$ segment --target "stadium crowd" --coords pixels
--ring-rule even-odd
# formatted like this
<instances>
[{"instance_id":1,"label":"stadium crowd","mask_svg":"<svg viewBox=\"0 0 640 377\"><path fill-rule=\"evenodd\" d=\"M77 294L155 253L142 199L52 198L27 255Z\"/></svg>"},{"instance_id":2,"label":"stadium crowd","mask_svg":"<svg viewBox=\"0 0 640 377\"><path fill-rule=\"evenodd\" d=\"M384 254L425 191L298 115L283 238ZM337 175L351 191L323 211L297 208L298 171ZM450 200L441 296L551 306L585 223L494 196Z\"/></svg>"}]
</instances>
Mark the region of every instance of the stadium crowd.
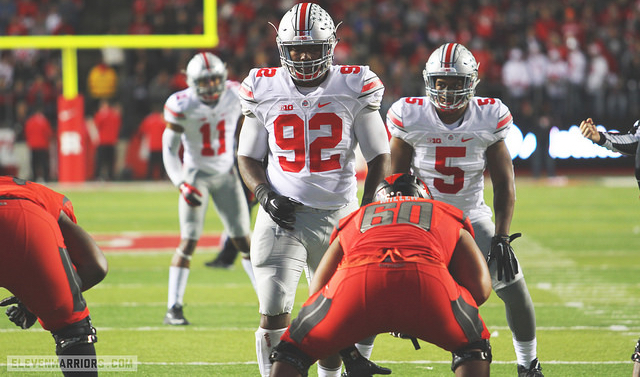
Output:
<instances>
[{"instance_id":1,"label":"stadium crowd","mask_svg":"<svg viewBox=\"0 0 640 377\"><path fill-rule=\"evenodd\" d=\"M383 115L397 98L424 94L423 81L417 80L431 51L444 42L456 41L469 47L480 63L478 95L504 98L513 113L515 122L525 131L542 134L553 125L563 129L590 115L607 124L632 124L640 115L640 108L635 105L640 98L640 2L629 0L604 1L566 0L562 1L544 0L533 2L493 0L420 1L404 0L355 0L346 2L318 1L341 24L338 28L339 42L334 59L337 64L365 64L371 66L385 84L386 90L381 111ZM0 35L120 34L202 33L202 0L180 0L90 1L84 0L0 0ZM163 104L169 94L186 86L181 70L195 51L184 49L78 50L79 89L86 99L86 116L93 116L97 106L88 87L91 68L101 65L115 70L115 87L109 97L122 105L121 140L127 140L136 133L141 122L151 111L152 104ZM61 92L61 60L59 50L0 50L0 127L12 129L20 140L24 139L24 125L28 116L40 105L55 130L56 124L56 98ZM278 54L273 47L275 32L269 22L280 18L295 2L290 0L218 0L218 46L210 50L227 63L230 79L241 81L253 66L280 66Z\"/></svg>"}]
</instances>

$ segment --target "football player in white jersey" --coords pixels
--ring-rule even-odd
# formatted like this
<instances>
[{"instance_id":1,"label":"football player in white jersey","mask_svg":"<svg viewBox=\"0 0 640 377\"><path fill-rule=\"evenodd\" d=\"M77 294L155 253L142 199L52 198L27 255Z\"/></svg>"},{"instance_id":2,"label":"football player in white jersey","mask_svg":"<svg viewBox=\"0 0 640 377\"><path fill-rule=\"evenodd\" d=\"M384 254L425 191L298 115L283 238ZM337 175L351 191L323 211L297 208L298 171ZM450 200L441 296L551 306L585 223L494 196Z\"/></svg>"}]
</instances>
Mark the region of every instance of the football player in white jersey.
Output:
<instances>
[{"instance_id":1,"label":"football player in white jersey","mask_svg":"<svg viewBox=\"0 0 640 377\"><path fill-rule=\"evenodd\" d=\"M413 173L428 184L435 199L457 206L471 219L476 236L476 241L488 260L495 292L505 303L507 321L512 332L517 359L519 376L542 376L537 356L535 311L529 292L510 243L518 234L509 236L515 201L515 182L512 161L504 140L512 124L512 116L508 108L499 99L474 96L478 78L478 64L470 51L458 43L446 43L434 51L429 58L423 73L426 86L426 96L401 98L392 105L387 114L387 126L391 134L392 172L397 173ZM495 224L492 220L492 210L483 200L485 167L489 170L494 192Z\"/></svg>"},{"instance_id":2,"label":"football player in white jersey","mask_svg":"<svg viewBox=\"0 0 640 377\"><path fill-rule=\"evenodd\" d=\"M388 137L379 110L384 90L382 81L366 66L332 64L334 48L337 42L335 26L329 14L317 4L301 3L294 6L284 15L277 29L277 41L282 67L252 69L241 85L240 94L245 121L239 138L238 165L244 182L255 194L261 205L252 236L251 259L255 272L261 315L260 325L256 333L256 349L261 376L268 376L271 368L269 356L289 324L297 286L303 270L310 281L327 247L332 230L340 218L358 208L355 169L355 153L358 145L369 167L364 186L363 203L372 201L376 186L387 175L390 159ZM340 359L320 361L319 376L338 376L340 372Z\"/></svg>"},{"instance_id":3,"label":"football player in white jersey","mask_svg":"<svg viewBox=\"0 0 640 377\"><path fill-rule=\"evenodd\" d=\"M237 133L242 123L241 107L238 95L238 82L227 81L227 71L223 62L211 52L197 53L188 63L186 71L188 88L170 95L165 104L164 115L167 126L163 134L163 161L168 176L181 193L178 204L181 240L172 259L169 273L168 310L164 319L164 324L177 325L189 325L183 314L183 301L192 255L203 230L205 216L210 195L228 236L243 255L242 263L255 288L255 281L249 257L250 241L250 217L241 181L234 164ZM183 148L183 163L180 159L179 151L181 144Z\"/></svg>"}]
</instances>

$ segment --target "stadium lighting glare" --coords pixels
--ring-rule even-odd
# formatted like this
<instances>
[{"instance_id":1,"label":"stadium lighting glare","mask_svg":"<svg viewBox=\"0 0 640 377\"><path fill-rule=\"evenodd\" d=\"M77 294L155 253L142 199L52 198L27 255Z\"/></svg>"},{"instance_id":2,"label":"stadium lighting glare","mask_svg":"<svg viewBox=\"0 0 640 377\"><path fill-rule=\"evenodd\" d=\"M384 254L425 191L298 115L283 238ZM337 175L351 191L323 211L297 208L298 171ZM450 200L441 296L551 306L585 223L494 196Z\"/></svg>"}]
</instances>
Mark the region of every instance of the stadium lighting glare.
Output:
<instances>
[{"instance_id":1,"label":"stadium lighting glare","mask_svg":"<svg viewBox=\"0 0 640 377\"><path fill-rule=\"evenodd\" d=\"M593 143L582 136L577 125L571 125L568 130L561 130L556 127L550 129L549 153L552 158L557 159L563 159L574 158L579 159L602 158L620 158L621 154L610 151ZM518 126L514 124L505 141L509 150L512 159L519 158L523 160L529 159L538 146L537 139L533 133L529 132L524 136L522 132ZM606 131L604 126L598 124L597 129L600 131ZM617 132L615 129L610 131Z\"/></svg>"}]
</instances>

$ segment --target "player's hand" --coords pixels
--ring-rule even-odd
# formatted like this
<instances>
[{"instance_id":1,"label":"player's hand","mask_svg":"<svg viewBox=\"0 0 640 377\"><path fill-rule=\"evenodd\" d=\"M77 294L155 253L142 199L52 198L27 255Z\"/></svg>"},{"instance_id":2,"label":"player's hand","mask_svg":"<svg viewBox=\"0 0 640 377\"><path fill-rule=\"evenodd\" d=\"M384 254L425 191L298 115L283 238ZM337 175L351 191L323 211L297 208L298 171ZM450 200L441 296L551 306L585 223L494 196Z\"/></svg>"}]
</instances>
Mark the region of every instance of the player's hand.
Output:
<instances>
[{"instance_id":1,"label":"player's hand","mask_svg":"<svg viewBox=\"0 0 640 377\"><path fill-rule=\"evenodd\" d=\"M339 352L345 367L345 371L342 375L342 377L370 377L375 374L386 375L391 374L391 369L379 366L366 358L360 354L355 346L352 346Z\"/></svg>"},{"instance_id":2,"label":"player's hand","mask_svg":"<svg viewBox=\"0 0 640 377\"><path fill-rule=\"evenodd\" d=\"M303 204L293 199L279 194L269 188L267 184L261 184L256 187L255 194L264 209L270 216L274 222L285 229L292 230L294 229L295 219L295 208Z\"/></svg>"},{"instance_id":3,"label":"player's hand","mask_svg":"<svg viewBox=\"0 0 640 377\"><path fill-rule=\"evenodd\" d=\"M182 195L188 205L193 207L202 205L202 194L198 189L191 185L184 182L180 184L179 188Z\"/></svg>"},{"instance_id":4,"label":"player's hand","mask_svg":"<svg viewBox=\"0 0 640 377\"><path fill-rule=\"evenodd\" d=\"M504 280L508 282L514 279L516 274L519 272L517 260L515 256L514 251L510 244L512 241L521 236L521 233L515 233L509 236L507 235L496 235L492 238L490 250L487 257L487 264L489 265L495 260L497 264L497 276L498 280Z\"/></svg>"},{"instance_id":5,"label":"player's hand","mask_svg":"<svg viewBox=\"0 0 640 377\"><path fill-rule=\"evenodd\" d=\"M589 118L583 121L582 121L579 128L583 137L584 137L596 143L600 141L600 135L595 126L591 118Z\"/></svg>"},{"instance_id":6,"label":"player's hand","mask_svg":"<svg viewBox=\"0 0 640 377\"><path fill-rule=\"evenodd\" d=\"M0 306L8 306L6 314L12 322L23 329L27 329L31 327L35 322L37 320L37 316L29 311L24 304L21 303L18 298L14 296L10 296L0 301ZM11 306L8 305L15 305Z\"/></svg>"}]
</instances>

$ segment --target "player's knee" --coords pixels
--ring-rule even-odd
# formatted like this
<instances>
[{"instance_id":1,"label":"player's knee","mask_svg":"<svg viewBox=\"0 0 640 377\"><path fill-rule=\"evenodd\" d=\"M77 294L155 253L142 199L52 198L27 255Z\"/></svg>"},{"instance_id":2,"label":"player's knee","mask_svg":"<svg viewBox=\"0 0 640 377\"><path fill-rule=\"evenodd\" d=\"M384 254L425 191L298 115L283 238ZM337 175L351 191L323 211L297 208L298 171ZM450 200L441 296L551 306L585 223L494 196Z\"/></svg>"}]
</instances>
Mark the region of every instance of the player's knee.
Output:
<instances>
[{"instance_id":1,"label":"player's knee","mask_svg":"<svg viewBox=\"0 0 640 377\"><path fill-rule=\"evenodd\" d=\"M92 325L90 317L86 317L86 318L63 328L52 332L52 334L56 343L56 355L62 355L69 354L76 348L80 346L92 344L97 342L96 330Z\"/></svg>"},{"instance_id":2,"label":"player's knee","mask_svg":"<svg viewBox=\"0 0 640 377\"><path fill-rule=\"evenodd\" d=\"M475 360L480 361L488 361L490 364L492 360L492 355L490 343L488 339L485 339L472 343L453 352L452 353L452 362L451 369L454 373L458 367L466 362Z\"/></svg>"},{"instance_id":3,"label":"player's knee","mask_svg":"<svg viewBox=\"0 0 640 377\"><path fill-rule=\"evenodd\" d=\"M304 377L308 376L308 370L315 361L314 360L292 344L282 340L273 350L270 355L270 361L273 363L277 361L286 363L292 366Z\"/></svg>"}]
</instances>

